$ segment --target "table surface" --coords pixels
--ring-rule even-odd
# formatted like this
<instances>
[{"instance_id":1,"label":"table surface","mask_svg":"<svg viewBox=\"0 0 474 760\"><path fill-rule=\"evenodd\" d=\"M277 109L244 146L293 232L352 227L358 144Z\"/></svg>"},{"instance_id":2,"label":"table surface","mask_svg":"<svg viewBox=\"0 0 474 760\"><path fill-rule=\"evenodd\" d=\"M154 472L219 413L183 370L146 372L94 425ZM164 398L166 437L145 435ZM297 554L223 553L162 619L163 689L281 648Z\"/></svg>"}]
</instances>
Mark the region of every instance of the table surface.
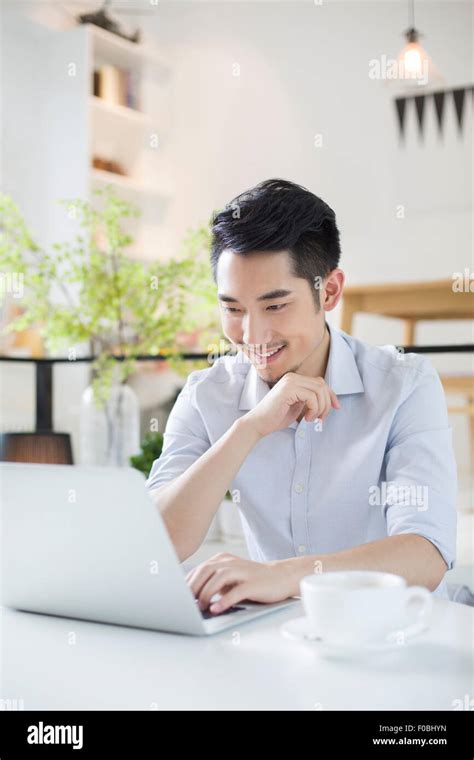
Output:
<instances>
[{"instance_id":1,"label":"table surface","mask_svg":"<svg viewBox=\"0 0 474 760\"><path fill-rule=\"evenodd\" d=\"M302 614L301 602L290 609L278 610L259 620L255 620L209 637L194 637L64 618L0 608L3 669L1 698L21 701L24 710L231 710L450 710L473 695L473 671L472 650L473 610L469 606L436 599L431 626L415 643L400 645L393 651L350 660L324 658L316 652L314 645L286 639L281 634L280 627L284 621Z\"/></svg>"}]
</instances>

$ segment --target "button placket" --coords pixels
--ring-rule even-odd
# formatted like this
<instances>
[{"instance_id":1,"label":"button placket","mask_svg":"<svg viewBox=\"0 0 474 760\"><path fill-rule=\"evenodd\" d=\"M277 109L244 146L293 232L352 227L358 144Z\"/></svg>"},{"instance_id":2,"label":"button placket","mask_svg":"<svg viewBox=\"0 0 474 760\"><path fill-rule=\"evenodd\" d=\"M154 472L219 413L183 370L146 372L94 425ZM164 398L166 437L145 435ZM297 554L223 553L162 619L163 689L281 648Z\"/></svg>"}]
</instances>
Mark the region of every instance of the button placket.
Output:
<instances>
[{"instance_id":1,"label":"button placket","mask_svg":"<svg viewBox=\"0 0 474 760\"><path fill-rule=\"evenodd\" d=\"M291 493L291 513L290 518L292 534L293 547L295 555L302 555L308 550L309 538L307 531L307 508L309 469L311 458L311 448L308 433L302 421L295 431L295 465L292 482Z\"/></svg>"}]
</instances>

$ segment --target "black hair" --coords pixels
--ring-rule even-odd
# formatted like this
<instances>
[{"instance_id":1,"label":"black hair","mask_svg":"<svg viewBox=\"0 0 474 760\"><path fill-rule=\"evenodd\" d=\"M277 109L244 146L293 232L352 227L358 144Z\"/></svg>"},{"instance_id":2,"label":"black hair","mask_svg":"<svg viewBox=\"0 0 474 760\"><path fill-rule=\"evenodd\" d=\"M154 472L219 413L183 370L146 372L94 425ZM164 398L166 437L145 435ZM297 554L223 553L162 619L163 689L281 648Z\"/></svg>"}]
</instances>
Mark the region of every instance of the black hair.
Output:
<instances>
[{"instance_id":1,"label":"black hair","mask_svg":"<svg viewBox=\"0 0 474 760\"><path fill-rule=\"evenodd\" d=\"M260 251L275 251L288 250L291 257L294 276L306 279L311 286L317 306L319 302L317 278L325 278L330 271L338 266L340 255L340 238L334 211L321 199L302 186L283 179L268 179L235 197L223 210L215 212L211 219L211 264L214 280L217 281L217 267L220 256L225 248L242 255Z\"/></svg>"}]
</instances>

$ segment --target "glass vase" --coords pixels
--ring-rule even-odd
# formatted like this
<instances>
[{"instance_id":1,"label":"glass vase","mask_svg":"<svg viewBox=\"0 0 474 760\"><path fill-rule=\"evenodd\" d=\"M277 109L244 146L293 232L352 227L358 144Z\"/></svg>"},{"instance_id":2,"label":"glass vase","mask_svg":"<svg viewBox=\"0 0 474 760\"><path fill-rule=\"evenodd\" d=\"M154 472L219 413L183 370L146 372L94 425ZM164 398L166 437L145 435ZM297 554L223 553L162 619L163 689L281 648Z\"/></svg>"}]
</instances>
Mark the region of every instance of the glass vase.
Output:
<instances>
[{"instance_id":1,"label":"glass vase","mask_svg":"<svg viewBox=\"0 0 474 760\"><path fill-rule=\"evenodd\" d=\"M130 456L140 453L140 420L138 399L133 389L128 385L121 383L113 383L107 403L102 407L98 408L95 402L91 384L83 391L82 398L80 420L80 464L89 465L99 465L123 467L130 466Z\"/></svg>"}]
</instances>

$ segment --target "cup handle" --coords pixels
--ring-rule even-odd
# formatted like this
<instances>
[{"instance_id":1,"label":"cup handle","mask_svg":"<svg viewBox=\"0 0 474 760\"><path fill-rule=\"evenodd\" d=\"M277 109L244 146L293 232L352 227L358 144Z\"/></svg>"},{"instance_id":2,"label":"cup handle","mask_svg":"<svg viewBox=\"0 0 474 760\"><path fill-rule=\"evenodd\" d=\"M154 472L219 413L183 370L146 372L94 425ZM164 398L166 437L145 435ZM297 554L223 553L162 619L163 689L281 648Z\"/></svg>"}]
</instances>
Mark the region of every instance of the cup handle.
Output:
<instances>
[{"instance_id":1,"label":"cup handle","mask_svg":"<svg viewBox=\"0 0 474 760\"><path fill-rule=\"evenodd\" d=\"M415 618L409 622L416 623L429 620L433 607L433 598L431 592L423 586L413 586L407 588L405 602L405 610L408 614L408 606L412 600L419 600L421 603L415 613Z\"/></svg>"}]
</instances>

